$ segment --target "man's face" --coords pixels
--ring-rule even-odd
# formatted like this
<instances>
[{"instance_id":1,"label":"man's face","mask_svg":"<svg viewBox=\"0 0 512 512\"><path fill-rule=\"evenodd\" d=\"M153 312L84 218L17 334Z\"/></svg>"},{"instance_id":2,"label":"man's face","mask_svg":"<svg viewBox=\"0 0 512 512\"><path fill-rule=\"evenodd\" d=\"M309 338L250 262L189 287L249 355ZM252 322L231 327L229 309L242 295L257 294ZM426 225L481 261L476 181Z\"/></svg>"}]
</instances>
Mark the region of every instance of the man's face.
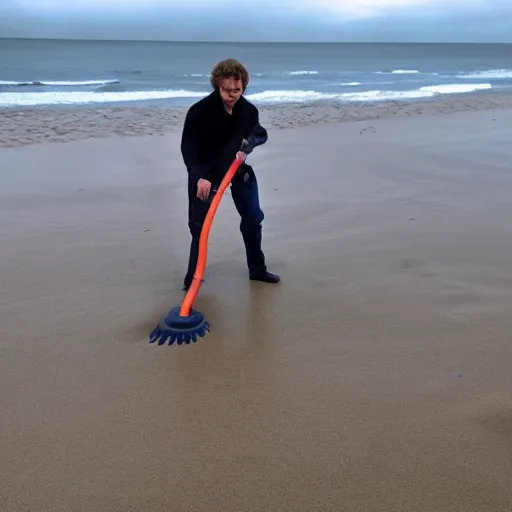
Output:
<instances>
[{"instance_id":1,"label":"man's face","mask_svg":"<svg viewBox=\"0 0 512 512\"><path fill-rule=\"evenodd\" d=\"M231 77L229 78L222 79L219 85L220 93L223 100L229 107L233 107L238 100L241 96L243 92L242 80Z\"/></svg>"}]
</instances>

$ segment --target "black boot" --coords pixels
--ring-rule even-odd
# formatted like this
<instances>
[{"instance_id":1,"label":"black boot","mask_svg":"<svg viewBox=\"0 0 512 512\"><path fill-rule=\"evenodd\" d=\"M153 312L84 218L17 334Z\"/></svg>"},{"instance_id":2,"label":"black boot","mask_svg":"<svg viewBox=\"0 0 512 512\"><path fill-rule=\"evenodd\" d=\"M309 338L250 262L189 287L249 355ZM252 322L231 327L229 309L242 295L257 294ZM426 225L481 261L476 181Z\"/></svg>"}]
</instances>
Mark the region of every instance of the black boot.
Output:
<instances>
[{"instance_id":1,"label":"black boot","mask_svg":"<svg viewBox=\"0 0 512 512\"><path fill-rule=\"evenodd\" d=\"M253 281L258 281L272 284L276 284L280 282L280 276L269 272L265 269L261 269L257 270L254 270L249 273L249 278Z\"/></svg>"}]
</instances>

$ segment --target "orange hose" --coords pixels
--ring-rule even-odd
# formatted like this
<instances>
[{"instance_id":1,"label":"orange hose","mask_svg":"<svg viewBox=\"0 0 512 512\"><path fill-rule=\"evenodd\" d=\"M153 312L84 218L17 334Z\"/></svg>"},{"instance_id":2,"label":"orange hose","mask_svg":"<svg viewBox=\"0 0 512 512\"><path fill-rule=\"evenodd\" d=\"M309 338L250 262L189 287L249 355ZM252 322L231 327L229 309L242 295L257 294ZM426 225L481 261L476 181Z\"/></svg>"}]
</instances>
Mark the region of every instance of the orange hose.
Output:
<instances>
[{"instance_id":1,"label":"orange hose","mask_svg":"<svg viewBox=\"0 0 512 512\"><path fill-rule=\"evenodd\" d=\"M241 159L236 158L231 165L225 175L218 189L213 198L206 216L200 235L198 260L192 282L184 298L180 311L180 316L189 316L190 311L198 293L204 274L206 264L208 240L210 230L214 217L222 196L242 162Z\"/></svg>"}]
</instances>

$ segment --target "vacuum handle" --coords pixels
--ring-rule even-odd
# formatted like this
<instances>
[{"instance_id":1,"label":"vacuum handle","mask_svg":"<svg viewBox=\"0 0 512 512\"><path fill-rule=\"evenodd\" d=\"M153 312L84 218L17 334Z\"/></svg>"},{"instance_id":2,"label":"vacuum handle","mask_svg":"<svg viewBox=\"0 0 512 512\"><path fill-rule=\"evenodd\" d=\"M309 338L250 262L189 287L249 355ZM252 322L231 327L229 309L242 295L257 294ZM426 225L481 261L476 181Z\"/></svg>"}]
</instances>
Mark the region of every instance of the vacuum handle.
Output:
<instances>
[{"instance_id":1,"label":"vacuum handle","mask_svg":"<svg viewBox=\"0 0 512 512\"><path fill-rule=\"evenodd\" d=\"M198 259L194 275L193 280L184 298L180 312L180 316L188 316L195 300L202 282L206 265L208 240L209 234L214 217L222 197L226 189L229 185L238 169L243 162L239 157L235 159L224 176L211 202L200 234Z\"/></svg>"}]
</instances>

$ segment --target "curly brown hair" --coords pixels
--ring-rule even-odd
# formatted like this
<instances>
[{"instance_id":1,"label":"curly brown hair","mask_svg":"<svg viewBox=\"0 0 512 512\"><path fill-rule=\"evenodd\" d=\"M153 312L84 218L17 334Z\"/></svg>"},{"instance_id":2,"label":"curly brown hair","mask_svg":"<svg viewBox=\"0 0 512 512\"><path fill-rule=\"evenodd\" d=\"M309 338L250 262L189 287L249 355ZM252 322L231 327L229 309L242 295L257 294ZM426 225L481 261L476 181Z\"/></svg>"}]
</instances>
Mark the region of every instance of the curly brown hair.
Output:
<instances>
[{"instance_id":1,"label":"curly brown hair","mask_svg":"<svg viewBox=\"0 0 512 512\"><path fill-rule=\"evenodd\" d=\"M236 79L241 79L244 92L249 83L249 72L240 62L234 59L226 59L216 64L211 73L210 80L211 86L215 89L218 89L220 80L232 77Z\"/></svg>"}]
</instances>

